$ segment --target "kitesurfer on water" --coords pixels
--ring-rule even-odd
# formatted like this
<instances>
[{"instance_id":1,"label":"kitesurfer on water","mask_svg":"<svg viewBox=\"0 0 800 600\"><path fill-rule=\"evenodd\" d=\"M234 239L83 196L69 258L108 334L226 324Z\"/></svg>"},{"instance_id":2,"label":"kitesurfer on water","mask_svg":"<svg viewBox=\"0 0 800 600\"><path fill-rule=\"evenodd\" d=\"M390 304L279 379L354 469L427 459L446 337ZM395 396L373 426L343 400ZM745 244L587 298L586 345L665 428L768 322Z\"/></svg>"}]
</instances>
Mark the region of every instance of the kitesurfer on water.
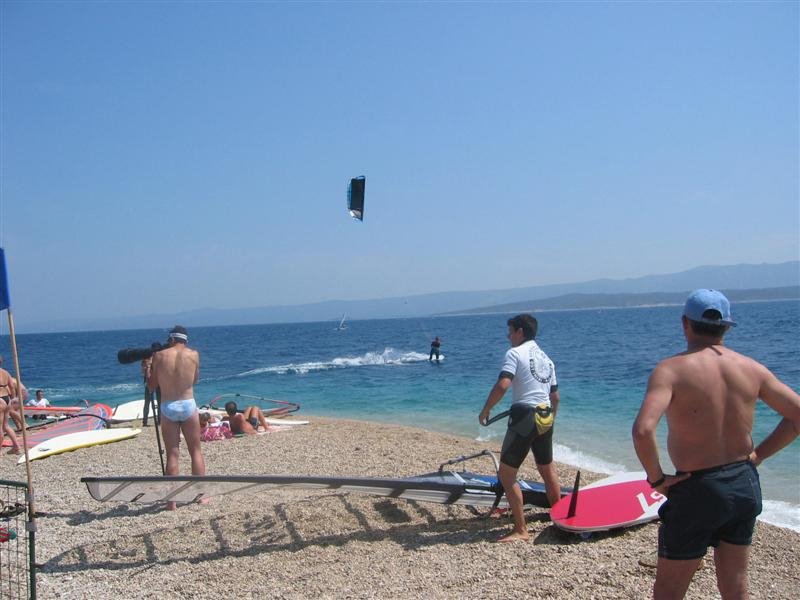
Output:
<instances>
[{"instance_id":1,"label":"kitesurfer on water","mask_svg":"<svg viewBox=\"0 0 800 600\"><path fill-rule=\"evenodd\" d=\"M190 455L193 475L205 475L205 464L201 448L200 425L197 407L194 399L193 386L198 381L200 360L199 353L187 346L188 340L187 330L181 326L175 326L170 333L167 348L153 354L148 383L148 388L152 391L161 388L161 427L167 454L166 475L179 475L179 439L182 431ZM167 502L167 510L174 510L177 505L173 502ZM208 502L201 499L200 503Z\"/></svg>"},{"instance_id":2,"label":"kitesurfer on water","mask_svg":"<svg viewBox=\"0 0 800 600\"><path fill-rule=\"evenodd\" d=\"M429 362L433 360L434 356L435 356L437 364L440 359L440 347L441 343L438 335L431 343L429 358Z\"/></svg>"},{"instance_id":3,"label":"kitesurfer on water","mask_svg":"<svg viewBox=\"0 0 800 600\"><path fill-rule=\"evenodd\" d=\"M517 473L528 452L532 451L539 472L544 482L548 499L552 506L560 499L560 485L557 472L552 463L552 447L553 425L559 402L559 395L554 364L534 340L538 329L538 321L531 314L520 314L508 320L508 338L512 347L507 351L499 377L488 396L483 409L479 415L479 423L486 425L492 408L501 401L508 388L513 386L513 398L507 432L503 442L498 475L512 511L514 526L512 532L497 541L504 542L529 539L523 511L523 496L517 480Z\"/></svg>"},{"instance_id":4,"label":"kitesurfer on water","mask_svg":"<svg viewBox=\"0 0 800 600\"><path fill-rule=\"evenodd\" d=\"M800 396L780 381L763 365L724 346L723 337L733 323L728 299L718 290L701 289L693 291L686 301L682 318L683 333L687 343L686 351L659 362L651 374L644 399L632 431L634 447L652 488L668 498L659 511L662 522L659 529L657 573L653 591L654 598L683 598L709 546L713 546L718 588L723 599L747 597L747 577L750 546L756 518L762 508L761 488L756 466L795 440L800 432ZM784 418L755 449L751 435L758 397ZM668 428L667 446L670 458L677 471L675 475L668 475L662 470L656 438L657 424L666 413Z\"/></svg>"}]
</instances>

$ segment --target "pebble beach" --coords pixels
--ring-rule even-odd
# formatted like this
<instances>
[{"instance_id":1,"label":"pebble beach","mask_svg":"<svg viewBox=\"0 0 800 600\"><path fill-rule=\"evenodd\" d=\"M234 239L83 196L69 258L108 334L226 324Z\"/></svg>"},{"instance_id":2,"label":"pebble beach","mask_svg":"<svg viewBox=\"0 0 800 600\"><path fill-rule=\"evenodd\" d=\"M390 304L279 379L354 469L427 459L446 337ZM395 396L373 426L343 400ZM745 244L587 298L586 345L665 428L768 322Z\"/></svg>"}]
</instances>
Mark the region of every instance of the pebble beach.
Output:
<instances>
[{"instance_id":1,"label":"pebble beach","mask_svg":"<svg viewBox=\"0 0 800 600\"><path fill-rule=\"evenodd\" d=\"M485 520L474 516L467 507L430 504L333 491L284 489L215 497L206 505L190 504L169 512L161 505L94 502L79 479L83 476L159 475L161 471L153 426L133 439L59 455L31 463L38 513L37 553L39 598L359 598L649 598L653 582L657 527L655 523L583 539L554 528L544 508L528 511L530 541L507 544L493 542L510 528L509 516L497 515ZM409 427L306 416L312 423L272 433L202 444L209 474L258 474L403 477L435 471L445 460L485 449L486 443ZM757 522L749 574L751 598L796 598L800 585L800 533ZM718 598L711 553L692 581L687 598ZM14 465L16 457L2 455L4 478L25 479L24 467ZM571 485L576 469L558 464L562 485ZM469 470L492 473L490 460L470 461ZM519 472L526 479L539 479L530 457ZM191 473L187 453L182 446L181 474ZM582 472L582 481L588 482L603 476Z\"/></svg>"}]
</instances>

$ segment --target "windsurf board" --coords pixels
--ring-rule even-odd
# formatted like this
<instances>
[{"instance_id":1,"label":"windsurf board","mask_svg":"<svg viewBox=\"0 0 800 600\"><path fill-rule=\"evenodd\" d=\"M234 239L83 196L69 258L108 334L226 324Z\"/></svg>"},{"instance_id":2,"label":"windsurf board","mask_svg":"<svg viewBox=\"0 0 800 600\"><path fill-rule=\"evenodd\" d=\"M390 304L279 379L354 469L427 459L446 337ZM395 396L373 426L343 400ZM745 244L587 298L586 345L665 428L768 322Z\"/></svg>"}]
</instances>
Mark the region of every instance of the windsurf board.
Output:
<instances>
[{"instance_id":1,"label":"windsurf board","mask_svg":"<svg viewBox=\"0 0 800 600\"><path fill-rule=\"evenodd\" d=\"M574 492L560 499L550 510L551 521L559 528L576 533L602 531L633 526L658 519L658 510L667 498L651 488L643 471L618 474L598 481L578 489L573 516L568 516Z\"/></svg>"},{"instance_id":2,"label":"windsurf board","mask_svg":"<svg viewBox=\"0 0 800 600\"><path fill-rule=\"evenodd\" d=\"M41 459L52 455L75 450L86 447L114 442L134 437L140 433L142 429L126 428L114 428L72 433L56 437L40 443L28 450L29 460ZM25 457L23 453L18 460L18 464L25 463Z\"/></svg>"},{"instance_id":3,"label":"windsurf board","mask_svg":"<svg viewBox=\"0 0 800 600\"><path fill-rule=\"evenodd\" d=\"M110 420L115 423L126 422L143 419L145 402L144 399L141 399L120 404L114 408Z\"/></svg>"}]
</instances>

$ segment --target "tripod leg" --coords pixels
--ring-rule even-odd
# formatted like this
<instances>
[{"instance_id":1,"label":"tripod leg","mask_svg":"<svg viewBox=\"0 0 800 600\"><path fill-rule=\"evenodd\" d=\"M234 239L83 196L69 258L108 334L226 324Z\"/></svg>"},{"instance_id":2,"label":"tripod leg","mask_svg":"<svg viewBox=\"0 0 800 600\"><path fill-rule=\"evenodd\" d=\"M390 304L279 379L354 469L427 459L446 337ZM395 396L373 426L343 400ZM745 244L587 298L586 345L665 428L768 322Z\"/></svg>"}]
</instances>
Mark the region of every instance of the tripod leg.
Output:
<instances>
[{"instance_id":1,"label":"tripod leg","mask_svg":"<svg viewBox=\"0 0 800 600\"><path fill-rule=\"evenodd\" d=\"M160 431L160 403L161 397L160 388L157 388L155 396L155 400L152 402L153 406L153 416L155 424L154 430L155 429L160 461L161 465L162 475L165 475L164 453L161 442ZM152 400L152 393L151 398Z\"/></svg>"}]
</instances>

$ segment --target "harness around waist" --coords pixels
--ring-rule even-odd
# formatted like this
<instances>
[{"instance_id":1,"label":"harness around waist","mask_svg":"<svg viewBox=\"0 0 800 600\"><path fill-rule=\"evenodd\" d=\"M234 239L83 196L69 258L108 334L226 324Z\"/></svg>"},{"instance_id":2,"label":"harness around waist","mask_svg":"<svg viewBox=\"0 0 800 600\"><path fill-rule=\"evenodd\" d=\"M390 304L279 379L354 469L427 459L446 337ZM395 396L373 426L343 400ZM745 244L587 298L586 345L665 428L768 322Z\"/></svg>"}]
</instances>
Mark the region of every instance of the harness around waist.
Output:
<instances>
[{"instance_id":1,"label":"harness around waist","mask_svg":"<svg viewBox=\"0 0 800 600\"><path fill-rule=\"evenodd\" d=\"M540 435L544 434L553 426L554 416L551 405L542 403L537 405L515 404L511 406L508 427L517 434L526 437L531 435L535 430Z\"/></svg>"}]
</instances>

